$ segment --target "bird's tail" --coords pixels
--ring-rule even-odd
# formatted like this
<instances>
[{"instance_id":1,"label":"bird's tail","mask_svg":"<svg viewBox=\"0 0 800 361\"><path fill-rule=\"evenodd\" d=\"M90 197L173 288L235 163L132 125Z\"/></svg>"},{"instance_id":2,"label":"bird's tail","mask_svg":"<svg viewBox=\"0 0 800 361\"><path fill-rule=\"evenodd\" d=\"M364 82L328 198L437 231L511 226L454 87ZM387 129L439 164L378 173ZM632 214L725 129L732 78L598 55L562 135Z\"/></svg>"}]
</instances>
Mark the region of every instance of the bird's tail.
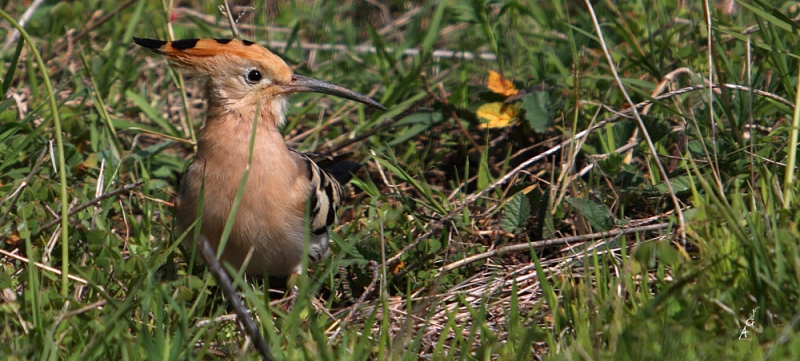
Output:
<instances>
[{"instance_id":1,"label":"bird's tail","mask_svg":"<svg viewBox=\"0 0 800 361\"><path fill-rule=\"evenodd\" d=\"M357 172L361 167L362 165L358 163L350 161L339 161L325 166L323 169L329 173L341 184L346 184L352 179L353 173Z\"/></svg>"}]
</instances>

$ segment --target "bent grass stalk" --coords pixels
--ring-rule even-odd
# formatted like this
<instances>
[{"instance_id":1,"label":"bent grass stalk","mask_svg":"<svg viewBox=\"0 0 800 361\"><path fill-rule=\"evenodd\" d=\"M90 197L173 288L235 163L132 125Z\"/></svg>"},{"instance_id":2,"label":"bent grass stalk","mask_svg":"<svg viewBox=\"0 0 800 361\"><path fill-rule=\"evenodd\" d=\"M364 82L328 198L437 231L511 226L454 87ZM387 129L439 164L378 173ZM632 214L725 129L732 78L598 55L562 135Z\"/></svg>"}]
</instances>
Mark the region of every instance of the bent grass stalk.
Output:
<instances>
[{"instance_id":1,"label":"bent grass stalk","mask_svg":"<svg viewBox=\"0 0 800 361\"><path fill-rule=\"evenodd\" d=\"M36 61L41 71L41 75L43 79L55 128L55 134L58 152L58 168L60 188L61 208L61 232L62 252L61 283L61 296L66 297L68 293L69 279L69 275L68 222L69 202L68 202L66 168L65 161L61 122L59 117L58 108L51 82L44 62L40 54L34 45L30 36L20 24L4 11L0 9L0 15L10 23L13 27L17 29L24 40L27 44Z\"/></svg>"}]
</instances>

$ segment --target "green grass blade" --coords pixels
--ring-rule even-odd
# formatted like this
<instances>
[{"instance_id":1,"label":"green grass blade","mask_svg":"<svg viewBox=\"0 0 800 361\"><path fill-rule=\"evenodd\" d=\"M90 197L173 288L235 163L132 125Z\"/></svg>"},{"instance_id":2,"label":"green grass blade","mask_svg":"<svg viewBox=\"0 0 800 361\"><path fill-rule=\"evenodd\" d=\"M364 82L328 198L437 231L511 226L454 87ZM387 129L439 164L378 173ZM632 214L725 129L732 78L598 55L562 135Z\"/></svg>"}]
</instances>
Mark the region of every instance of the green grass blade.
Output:
<instances>
[{"instance_id":1,"label":"green grass blade","mask_svg":"<svg viewBox=\"0 0 800 361\"><path fill-rule=\"evenodd\" d=\"M0 15L8 21L12 26L18 30L26 42L38 65L41 72L49 102L51 114L55 128L55 135L58 151L58 159L62 221L61 223L62 263L61 295L65 297L68 293L69 285L68 275L69 273L68 216L69 205L67 189L67 174L68 170L66 167L61 121L59 116L59 112L52 85L44 63L42 58L25 29L4 11L0 10Z\"/></svg>"}]
</instances>

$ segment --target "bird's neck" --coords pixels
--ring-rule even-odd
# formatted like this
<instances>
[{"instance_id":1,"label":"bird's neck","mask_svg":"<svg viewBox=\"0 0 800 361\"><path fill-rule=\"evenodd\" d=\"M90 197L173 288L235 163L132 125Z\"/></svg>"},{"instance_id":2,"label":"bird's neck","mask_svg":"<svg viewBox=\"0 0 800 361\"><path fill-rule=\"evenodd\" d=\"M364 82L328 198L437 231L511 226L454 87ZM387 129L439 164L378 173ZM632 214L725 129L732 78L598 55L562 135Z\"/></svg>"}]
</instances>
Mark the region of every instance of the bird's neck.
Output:
<instances>
[{"instance_id":1,"label":"bird's neck","mask_svg":"<svg viewBox=\"0 0 800 361\"><path fill-rule=\"evenodd\" d=\"M301 167L291 153L277 127L283 123L284 118L285 100L281 98L270 101L266 101L257 107L251 106L237 106L227 102L209 100L205 127L198 138L197 158L222 158L230 164L246 164L250 148L250 138L253 127L253 122L256 118L257 124L253 149L253 164L259 164L271 168L279 168L289 173Z\"/></svg>"},{"instance_id":2,"label":"bird's neck","mask_svg":"<svg viewBox=\"0 0 800 361\"><path fill-rule=\"evenodd\" d=\"M205 95L208 104L207 115L207 125L218 120L227 121L232 119L238 121L244 120L251 124L254 118L258 118L259 127L276 131L283 124L285 117L285 111L287 107L287 101L284 95L273 95L265 98L261 92L253 92L249 93L243 97L231 97L229 93L214 86L210 82L206 84Z\"/></svg>"}]
</instances>

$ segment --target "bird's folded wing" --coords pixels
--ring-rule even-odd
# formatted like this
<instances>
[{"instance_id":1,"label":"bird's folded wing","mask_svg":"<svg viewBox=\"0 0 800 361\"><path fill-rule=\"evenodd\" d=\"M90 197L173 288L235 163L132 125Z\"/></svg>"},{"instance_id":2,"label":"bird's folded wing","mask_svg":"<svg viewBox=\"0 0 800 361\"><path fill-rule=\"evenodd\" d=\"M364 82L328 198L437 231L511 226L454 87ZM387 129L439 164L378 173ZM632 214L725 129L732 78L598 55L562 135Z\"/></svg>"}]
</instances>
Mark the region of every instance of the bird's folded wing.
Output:
<instances>
[{"instance_id":1,"label":"bird's folded wing","mask_svg":"<svg viewBox=\"0 0 800 361\"><path fill-rule=\"evenodd\" d=\"M345 161L340 161L329 165L324 169L308 156L302 153L295 151L293 152L302 158L307 167L307 175L308 179L311 184L311 189L309 198L310 218L310 227L312 235L320 235L327 232L329 226L338 221L337 211L341 203L342 188L340 181L347 182L352 177L351 173L358 170L361 164Z\"/></svg>"}]
</instances>

